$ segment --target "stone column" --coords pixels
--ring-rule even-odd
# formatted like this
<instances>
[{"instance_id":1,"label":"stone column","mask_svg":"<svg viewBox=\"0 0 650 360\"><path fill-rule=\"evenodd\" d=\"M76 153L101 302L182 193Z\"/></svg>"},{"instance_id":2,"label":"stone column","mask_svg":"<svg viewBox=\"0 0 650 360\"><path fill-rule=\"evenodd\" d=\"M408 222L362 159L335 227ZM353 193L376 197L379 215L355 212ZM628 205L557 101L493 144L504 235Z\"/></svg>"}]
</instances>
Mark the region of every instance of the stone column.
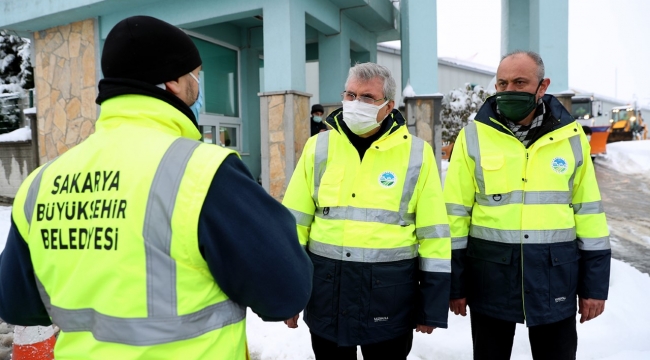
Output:
<instances>
[{"instance_id":1,"label":"stone column","mask_svg":"<svg viewBox=\"0 0 650 360\"><path fill-rule=\"evenodd\" d=\"M34 49L35 59L34 74L37 117L39 159L42 164L57 157L85 139L93 132L97 114L97 107L95 103L97 78L97 42L96 32L97 24L94 18L34 33Z\"/></svg>"},{"instance_id":2,"label":"stone column","mask_svg":"<svg viewBox=\"0 0 650 360\"><path fill-rule=\"evenodd\" d=\"M427 142L432 146L436 160L439 173L441 168L442 128L440 113L442 106L443 94L409 97L405 98L407 127L410 133L422 139Z\"/></svg>"},{"instance_id":3,"label":"stone column","mask_svg":"<svg viewBox=\"0 0 650 360\"><path fill-rule=\"evenodd\" d=\"M310 114L309 100L311 94L291 90L259 93L260 99L261 152L261 175L263 188L278 200L281 201L306 142L310 136L310 126L309 122Z\"/></svg>"},{"instance_id":4,"label":"stone column","mask_svg":"<svg viewBox=\"0 0 650 360\"><path fill-rule=\"evenodd\" d=\"M571 115L572 99L572 98L575 94L571 92L564 92L557 94L553 94L562 104L567 110Z\"/></svg>"}]
</instances>

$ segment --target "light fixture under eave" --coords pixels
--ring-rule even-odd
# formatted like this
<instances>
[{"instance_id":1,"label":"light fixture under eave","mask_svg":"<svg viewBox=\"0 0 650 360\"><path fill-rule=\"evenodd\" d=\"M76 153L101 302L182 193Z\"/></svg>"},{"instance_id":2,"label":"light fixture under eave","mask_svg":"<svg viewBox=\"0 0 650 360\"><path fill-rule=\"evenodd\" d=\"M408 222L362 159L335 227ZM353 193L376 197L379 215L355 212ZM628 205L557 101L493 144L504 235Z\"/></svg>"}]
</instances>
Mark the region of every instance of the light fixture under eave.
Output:
<instances>
[{"instance_id":1,"label":"light fixture under eave","mask_svg":"<svg viewBox=\"0 0 650 360\"><path fill-rule=\"evenodd\" d=\"M263 16L261 15L256 15L252 17L254 17L254 18L260 21L263 21Z\"/></svg>"}]
</instances>

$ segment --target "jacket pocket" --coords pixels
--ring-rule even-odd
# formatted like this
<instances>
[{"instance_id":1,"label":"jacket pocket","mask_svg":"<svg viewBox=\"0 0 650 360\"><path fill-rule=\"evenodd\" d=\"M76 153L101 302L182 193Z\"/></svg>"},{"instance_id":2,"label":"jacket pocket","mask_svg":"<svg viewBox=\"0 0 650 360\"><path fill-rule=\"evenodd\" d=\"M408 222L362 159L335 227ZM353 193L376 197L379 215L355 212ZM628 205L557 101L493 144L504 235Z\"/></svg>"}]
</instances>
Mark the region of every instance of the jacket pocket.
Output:
<instances>
[{"instance_id":1,"label":"jacket pocket","mask_svg":"<svg viewBox=\"0 0 650 360\"><path fill-rule=\"evenodd\" d=\"M372 265L371 288L367 319L369 327L386 326L410 326L413 316L413 312L415 305L417 285L415 280L416 264L416 260L409 260L396 263L388 264L378 264Z\"/></svg>"},{"instance_id":2,"label":"jacket pocket","mask_svg":"<svg viewBox=\"0 0 650 360\"><path fill-rule=\"evenodd\" d=\"M318 205L322 207L334 206L338 206L344 174L344 168L340 166L329 166L323 175L318 192Z\"/></svg>"},{"instance_id":3,"label":"jacket pocket","mask_svg":"<svg viewBox=\"0 0 650 360\"><path fill-rule=\"evenodd\" d=\"M574 302L577 292L579 264L580 254L578 250L577 243L574 241L572 242L559 245L551 246L549 254L550 254L549 286L550 292L549 296L550 306L554 307L564 302Z\"/></svg>"},{"instance_id":4,"label":"jacket pocket","mask_svg":"<svg viewBox=\"0 0 650 360\"><path fill-rule=\"evenodd\" d=\"M467 290L469 301L476 303L503 306L508 306L509 300L513 286L513 281L516 281L517 266L512 266L513 251L512 247L496 243L469 241L466 255L467 257Z\"/></svg>"},{"instance_id":5,"label":"jacket pocket","mask_svg":"<svg viewBox=\"0 0 650 360\"><path fill-rule=\"evenodd\" d=\"M481 167L483 171L485 187L485 194L503 194L509 192L508 182L507 179L508 175L505 165L504 154L486 154L481 156Z\"/></svg>"},{"instance_id":6,"label":"jacket pocket","mask_svg":"<svg viewBox=\"0 0 650 360\"><path fill-rule=\"evenodd\" d=\"M305 310L305 319L316 319L329 324L332 322L335 316L335 286L336 264L319 256L309 253L311 259L314 266L312 291L310 299Z\"/></svg>"}]
</instances>

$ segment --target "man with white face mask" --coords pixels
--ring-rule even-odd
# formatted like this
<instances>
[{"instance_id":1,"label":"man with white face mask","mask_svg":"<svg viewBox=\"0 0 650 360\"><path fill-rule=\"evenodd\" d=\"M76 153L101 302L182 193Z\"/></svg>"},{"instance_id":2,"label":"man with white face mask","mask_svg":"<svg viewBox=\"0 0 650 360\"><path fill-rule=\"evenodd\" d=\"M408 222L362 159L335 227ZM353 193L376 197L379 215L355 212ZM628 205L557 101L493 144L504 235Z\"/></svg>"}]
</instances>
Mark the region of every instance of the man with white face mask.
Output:
<instances>
[{"instance_id":1,"label":"man with white face mask","mask_svg":"<svg viewBox=\"0 0 650 360\"><path fill-rule=\"evenodd\" d=\"M296 217L299 239L314 263L313 290L305 311L305 320L311 331L313 349L317 359L357 359L356 350L360 344L364 359L406 359L411 347L414 329L429 334L437 327L447 328L447 305L450 291L451 243L438 172L431 145L408 133L403 116L394 108L395 82L387 68L373 63L363 63L351 67L342 97L343 107L330 114L326 121L331 130L309 138L287 190L283 202ZM290 328L297 328L297 315L286 321Z\"/></svg>"}]
</instances>

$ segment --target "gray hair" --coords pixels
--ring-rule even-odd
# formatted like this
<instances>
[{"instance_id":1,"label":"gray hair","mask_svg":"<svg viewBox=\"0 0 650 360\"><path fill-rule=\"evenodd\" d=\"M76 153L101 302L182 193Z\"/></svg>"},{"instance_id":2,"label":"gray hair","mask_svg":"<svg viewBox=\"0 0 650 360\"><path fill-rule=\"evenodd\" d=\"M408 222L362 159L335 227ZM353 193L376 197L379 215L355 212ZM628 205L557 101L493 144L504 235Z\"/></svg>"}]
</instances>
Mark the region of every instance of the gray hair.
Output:
<instances>
[{"instance_id":1,"label":"gray hair","mask_svg":"<svg viewBox=\"0 0 650 360\"><path fill-rule=\"evenodd\" d=\"M505 55L501 59L501 61L511 56L521 54L526 55L536 62L537 68L537 75L539 81L543 80L545 75L545 67L542 59L540 55L533 51L515 50Z\"/></svg>"},{"instance_id":2,"label":"gray hair","mask_svg":"<svg viewBox=\"0 0 650 360\"><path fill-rule=\"evenodd\" d=\"M358 63L351 67L345 85L346 89L350 79L354 78L363 82L369 81L375 78L380 78L383 83L383 89L384 95L387 100L394 100L396 91L396 83L390 71L387 67L374 63L368 62L366 63Z\"/></svg>"}]
</instances>

